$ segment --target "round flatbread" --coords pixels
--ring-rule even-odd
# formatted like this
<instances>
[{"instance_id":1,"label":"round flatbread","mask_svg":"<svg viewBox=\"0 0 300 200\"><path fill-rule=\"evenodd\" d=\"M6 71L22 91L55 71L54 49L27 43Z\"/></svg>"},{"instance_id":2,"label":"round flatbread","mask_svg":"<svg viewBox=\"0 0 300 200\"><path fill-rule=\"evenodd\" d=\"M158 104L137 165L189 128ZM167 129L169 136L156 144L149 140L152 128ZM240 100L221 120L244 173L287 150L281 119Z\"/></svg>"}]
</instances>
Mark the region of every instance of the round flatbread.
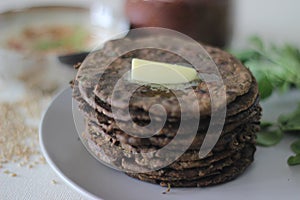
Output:
<instances>
[{"instance_id":1,"label":"round flatbread","mask_svg":"<svg viewBox=\"0 0 300 200\"><path fill-rule=\"evenodd\" d=\"M182 113L176 97L171 95L170 91L153 90L150 86L142 86L137 83L133 82L114 88L115 85L120 78L131 69L131 60L135 58L172 63L183 63L190 64L185 60L176 54L159 49L154 49L148 48L135 50L123 55L118 55L118 50L133 43L146 44L167 40L165 37L150 37L136 40L126 38L107 42L102 49L89 55L80 68L76 80L75 87L79 88L83 98L87 102L94 108L103 113L102 107L110 108L113 89L119 98L114 100L114 106L123 109L128 109L127 99L131 97L130 108L139 109L147 114L151 106L155 104L161 104L165 109L169 117L178 117L180 114L188 116L190 112L194 110L195 98L191 93L196 94L196 98L199 106L201 115L204 116L210 115L211 111L211 98L210 93L214 93L217 97L221 92L220 86L214 82L200 82L194 87L192 91L186 93L181 90L176 91L178 95L183 94L186 102L190 106L186 113ZM221 98L216 99L214 104L217 110L222 108L233 101L239 96L246 94L250 89L253 79L250 71L242 65L239 61L229 54L219 49L205 46L206 50L215 63L221 76L226 88L226 102ZM184 41L181 47L184 54L193 55L195 48L199 48L198 44L189 43ZM211 67L203 65L201 69L201 73L216 75ZM127 91L131 91L136 87L140 88L135 93L128 96ZM120 120L124 120L123 116L119 114Z\"/></svg>"}]
</instances>

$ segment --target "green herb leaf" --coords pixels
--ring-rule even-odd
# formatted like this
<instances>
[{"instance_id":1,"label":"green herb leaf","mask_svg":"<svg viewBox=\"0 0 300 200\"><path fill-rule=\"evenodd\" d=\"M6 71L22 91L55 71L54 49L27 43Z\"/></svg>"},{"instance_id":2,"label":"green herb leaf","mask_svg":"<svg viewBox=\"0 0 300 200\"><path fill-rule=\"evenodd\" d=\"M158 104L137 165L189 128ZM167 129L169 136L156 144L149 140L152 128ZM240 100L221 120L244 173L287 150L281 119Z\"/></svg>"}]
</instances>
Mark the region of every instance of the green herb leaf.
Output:
<instances>
[{"instance_id":1,"label":"green herb leaf","mask_svg":"<svg viewBox=\"0 0 300 200\"><path fill-rule=\"evenodd\" d=\"M282 131L287 132L295 132L299 131L300 133L300 104L297 109L292 113L286 115L282 115L278 118L278 122Z\"/></svg>"},{"instance_id":2,"label":"green herb leaf","mask_svg":"<svg viewBox=\"0 0 300 200\"><path fill-rule=\"evenodd\" d=\"M298 140L296 141L291 144L291 148L294 153L299 154L300 154L300 140Z\"/></svg>"},{"instance_id":3,"label":"green herb leaf","mask_svg":"<svg viewBox=\"0 0 300 200\"><path fill-rule=\"evenodd\" d=\"M300 88L300 49L288 44L280 47L273 44L266 46L262 40L259 37L255 36L249 39L252 48L251 48L240 51L231 51L244 65L250 69L258 83L261 99L265 99L272 95L273 91L277 91L284 92L288 90L292 87ZM281 115L278 119L277 124L267 123L261 123L262 132L257 133L257 144L263 146L273 146L280 142L283 137L283 132L293 132L300 133L300 104L295 112L285 115ZM300 164L300 139L291 144L291 148L297 155L289 157L288 162L289 165L296 165Z\"/></svg>"},{"instance_id":4,"label":"green herb leaf","mask_svg":"<svg viewBox=\"0 0 300 200\"><path fill-rule=\"evenodd\" d=\"M300 154L295 155L297 156L291 156L287 159L289 160L287 161L290 166L299 165L300 163Z\"/></svg>"},{"instance_id":5,"label":"green herb leaf","mask_svg":"<svg viewBox=\"0 0 300 200\"><path fill-rule=\"evenodd\" d=\"M258 133L257 134L257 143L258 145L268 147L266 146L271 146L275 145L279 143L283 137L283 133L279 130L274 130L276 131L262 131Z\"/></svg>"},{"instance_id":6,"label":"green herb leaf","mask_svg":"<svg viewBox=\"0 0 300 200\"><path fill-rule=\"evenodd\" d=\"M260 125L261 129L265 129L270 127L274 124L272 122L262 121Z\"/></svg>"},{"instance_id":7,"label":"green herb leaf","mask_svg":"<svg viewBox=\"0 0 300 200\"><path fill-rule=\"evenodd\" d=\"M264 45L262 39L257 36L253 36L249 38L250 43L253 45L255 45L253 46L259 49L257 50L264 50Z\"/></svg>"},{"instance_id":8,"label":"green herb leaf","mask_svg":"<svg viewBox=\"0 0 300 200\"><path fill-rule=\"evenodd\" d=\"M256 50L248 49L250 50L234 51L230 51L231 54L236 55L234 56L242 62L242 63L246 62L250 60L254 60L259 58L260 56L260 55Z\"/></svg>"},{"instance_id":9,"label":"green herb leaf","mask_svg":"<svg viewBox=\"0 0 300 200\"><path fill-rule=\"evenodd\" d=\"M245 63L246 67L248 67L252 72L256 79L257 80L260 94L260 98L263 99L267 98L267 97L271 96L272 92L273 92L273 88L274 88L271 82L265 72L260 69L261 68L256 67L262 64L257 61L253 61L253 60Z\"/></svg>"},{"instance_id":10,"label":"green herb leaf","mask_svg":"<svg viewBox=\"0 0 300 200\"><path fill-rule=\"evenodd\" d=\"M300 88L300 51L296 47L287 44L281 47L280 46L272 45L267 46L263 42L259 37L255 36L250 39L251 48L240 51L231 51L241 62L251 70L255 77L258 81L259 89L262 99L268 98L272 93L275 89L284 92L288 90L291 86L295 86Z\"/></svg>"},{"instance_id":11,"label":"green herb leaf","mask_svg":"<svg viewBox=\"0 0 300 200\"><path fill-rule=\"evenodd\" d=\"M260 98L263 99L265 99L272 95L273 91L273 87L271 82L270 81L267 77L265 77L258 80L258 85L260 94Z\"/></svg>"}]
</instances>

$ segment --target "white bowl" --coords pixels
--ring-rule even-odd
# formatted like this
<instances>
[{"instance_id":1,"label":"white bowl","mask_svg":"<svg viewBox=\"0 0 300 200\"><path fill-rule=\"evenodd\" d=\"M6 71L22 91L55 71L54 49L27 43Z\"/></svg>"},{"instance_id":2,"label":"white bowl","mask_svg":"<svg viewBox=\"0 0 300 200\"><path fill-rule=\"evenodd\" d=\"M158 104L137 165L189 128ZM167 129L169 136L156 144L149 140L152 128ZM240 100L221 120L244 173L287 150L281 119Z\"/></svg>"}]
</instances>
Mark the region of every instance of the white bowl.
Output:
<instances>
[{"instance_id":1,"label":"white bowl","mask_svg":"<svg viewBox=\"0 0 300 200\"><path fill-rule=\"evenodd\" d=\"M88 31L91 35L91 42L85 46L82 47L82 51L89 51L96 48L105 41L111 39L116 35L120 35L120 33L125 33L129 29L129 25L120 11L116 10L114 6L107 3L107 1L18 1L19 3L0 5L0 16L0 81L9 81L24 75L33 77L38 84L43 88L52 87L54 83L60 88L66 86L75 75L75 71L72 67L63 65L58 61L57 56L61 54L56 52L48 53L29 53L25 50L18 51L7 47L7 40L12 37L18 37L18 35L26 27L60 26L79 26Z\"/></svg>"}]
</instances>

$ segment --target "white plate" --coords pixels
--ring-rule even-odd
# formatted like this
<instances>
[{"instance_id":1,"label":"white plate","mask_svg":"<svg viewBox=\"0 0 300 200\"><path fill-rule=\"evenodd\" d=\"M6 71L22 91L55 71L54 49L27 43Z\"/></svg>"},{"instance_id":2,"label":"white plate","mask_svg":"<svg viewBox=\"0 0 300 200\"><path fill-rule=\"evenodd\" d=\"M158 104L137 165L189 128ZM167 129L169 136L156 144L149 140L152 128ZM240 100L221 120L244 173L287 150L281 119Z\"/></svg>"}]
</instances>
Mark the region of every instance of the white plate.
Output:
<instances>
[{"instance_id":1,"label":"white plate","mask_svg":"<svg viewBox=\"0 0 300 200\"><path fill-rule=\"evenodd\" d=\"M157 185L143 182L129 177L122 173L109 168L101 164L92 156L88 152L82 144L76 131L72 116L71 89L68 89L59 94L49 107L43 118L40 128L40 140L43 152L49 164L60 177L68 184L80 193L91 199L118 200L154 200L177 200L181 199L188 200L196 199L213 200L222 198L222 200L242 199L245 200L271 199L275 200L290 199L299 199L300 177L300 166L290 167L287 165L286 160L292 153L289 149L289 145L294 138L291 137L287 138L275 147L267 148L258 148L254 162L245 173L233 181L225 184L206 188L193 188L171 189L171 193L165 194L161 193L166 190ZM300 100L300 92L293 92L283 98L273 97L265 106L265 115L270 119L274 119L278 113L285 111L289 111L295 108L295 101Z\"/></svg>"}]
</instances>

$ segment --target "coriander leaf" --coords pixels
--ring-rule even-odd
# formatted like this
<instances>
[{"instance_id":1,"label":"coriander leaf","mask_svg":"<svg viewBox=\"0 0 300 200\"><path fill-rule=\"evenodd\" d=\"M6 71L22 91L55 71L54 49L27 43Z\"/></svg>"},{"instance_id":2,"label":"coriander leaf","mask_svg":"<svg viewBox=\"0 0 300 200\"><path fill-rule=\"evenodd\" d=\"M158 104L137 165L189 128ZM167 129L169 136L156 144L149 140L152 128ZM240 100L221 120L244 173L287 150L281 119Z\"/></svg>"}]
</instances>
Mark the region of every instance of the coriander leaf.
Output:
<instances>
[{"instance_id":1,"label":"coriander leaf","mask_svg":"<svg viewBox=\"0 0 300 200\"><path fill-rule=\"evenodd\" d=\"M298 62L299 64L300 62L300 50L295 47L288 44L284 46L284 50L294 57Z\"/></svg>"},{"instance_id":2,"label":"coriander leaf","mask_svg":"<svg viewBox=\"0 0 300 200\"><path fill-rule=\"evenodd\" d=\"M289 160L287 161L290 166L299 165L300 163L300 154L295 155L297 156L291 156L287 159Z\"/></svg>"},{"instance_id":3,"label":"coriander leaf","mask_svg":"<svg viewBox=\"0 0 300 200\"><path fill-rule=\"evenodd\" d=\"M282 84L278 86L279 93L280 92L282 93L288 91L290 88L290 83L286 82L283 82Z\"/></svg>"},{"instance_id":4,"label":"coriander leaf","mask_svg":"<svg viewBox=\"0 0 300 200\"><path fill-rule=\"evenodd\" d=\"M252 47L241 51L232 51L235 56L247 67L251 70L257 80L258 80L259 90L263 99L269 97L275 89L282 92L287 91L291 86L295 86L300 88L300 53L299 49L291 45L287 44L283 46L272 45L265 45L263 41L259 37L255 36L248 39Z\"/></svg>"},{"instance_id":5,"label":"coriander leaf","mask_svg":"<svg viewBox=\"0 0 300 200\"><path fill-rule=\"evenodd\" d=\"M267 77L265 77L258 80L258 86L260 94L260 98L263 99L265 99L272 95L273 89L273 87L271 83Z\"/></svg>"},{"instance_id":6,"label":"coriander leaf","mask_svg":"<svg viewBox=\"0 0 300 200\"><path fill-rule=\"evenodd\" d=\"M257 134L257 143L258 145L268 147L266 146L271 146L275 145L280 142L283 136L283 134L280 130L277 130L273 131L262 131L258 133Z\"/></svg>"},{"instance_id":7,"label":"coriander leaf","mask_svg":"<svg viewBox=\"0 0 300 200\"><path fill-rule=\"evenodd\" d=\"M257 50L264 50L264 45L262 39L257 36L253 36L249 38L250 43L256 47L259 49Z\"/></svg>"},{"instance_id":8,"label":"coriander leaf","mask_svg":"<svg viewBox=\"0 0 300 200\"><path fill-rule=\"evenodd\" d=\"M267 97L271 96L274 87L273 86L271 82L265 72L261 70L261 63L256 61L248 61L250 62L246 62L245 64L252 72L256 79L257 80L260 94L260 98L263 99L267 98Z\"/></svg>"},{"instance_id":9,"label":"coriander leaf","mask_svg":"<svg viewBox=\"0 0 300 200\"><path fill-rule=\"evenodd\" d=\"M263 121L260 123L260 127L263 129L265 129L270 127L274 124L271 122Z\"/></svg>"},{"instance_id":10,"label":"coriander leaf","mask_svg":"<svg viewBox=\"0 0 300 200\"><path fill-rule=\"evenodd\" d=\"M300 132L300 104L297 109L292 113L286 115L282 115L278 118L278 122L280 127L282 131L287 132L291 132L296 131Z\"/></svg>"},{"instance_id":11,"label":"coriander leaf","mask_svg":"<svg viewBox=\"0 0 300 200\"><path fill-rule=\"evenodd\" d=\"M232 54L243 63L250 60L254 60L258 59L260 55L256 50L248 49L249 50L237 51L230 51L231 55Z\"/></svg>"},{"instance_id":12,"label":"coriander leaf","mask_svg":"<svg viewBox=\"0 0 300 200\"><path fill-rule=\"evenodd\" d=\"M284 132L300 132L300 128L299 119L298 122L295 123L295 121L291 122L288 122L290 123L284 126L281 126L281 130Z\"/></svg>"},{"instance_id":13,"label":"coriander leaf","mask_svg":"<svg viewBox=\"0 0 300 200\"><path fill-rule=\"evenodd\" d=\"M285 126L288 122L292 115L293 114L287 114L285 115L281 115L278 117L278 121L281 126Z\"/></svg>"},{"instance_id":14,"label":"coriander leaf","mask_svg":"<svg viewBox=\"0 0 300 200\"><path fill-rule=\"evenodd\" d=\"M299 154L300 154L300 140L298 140L296 141L291 144L291 148L294 153Z\"/></svg>"}]
</instances>

